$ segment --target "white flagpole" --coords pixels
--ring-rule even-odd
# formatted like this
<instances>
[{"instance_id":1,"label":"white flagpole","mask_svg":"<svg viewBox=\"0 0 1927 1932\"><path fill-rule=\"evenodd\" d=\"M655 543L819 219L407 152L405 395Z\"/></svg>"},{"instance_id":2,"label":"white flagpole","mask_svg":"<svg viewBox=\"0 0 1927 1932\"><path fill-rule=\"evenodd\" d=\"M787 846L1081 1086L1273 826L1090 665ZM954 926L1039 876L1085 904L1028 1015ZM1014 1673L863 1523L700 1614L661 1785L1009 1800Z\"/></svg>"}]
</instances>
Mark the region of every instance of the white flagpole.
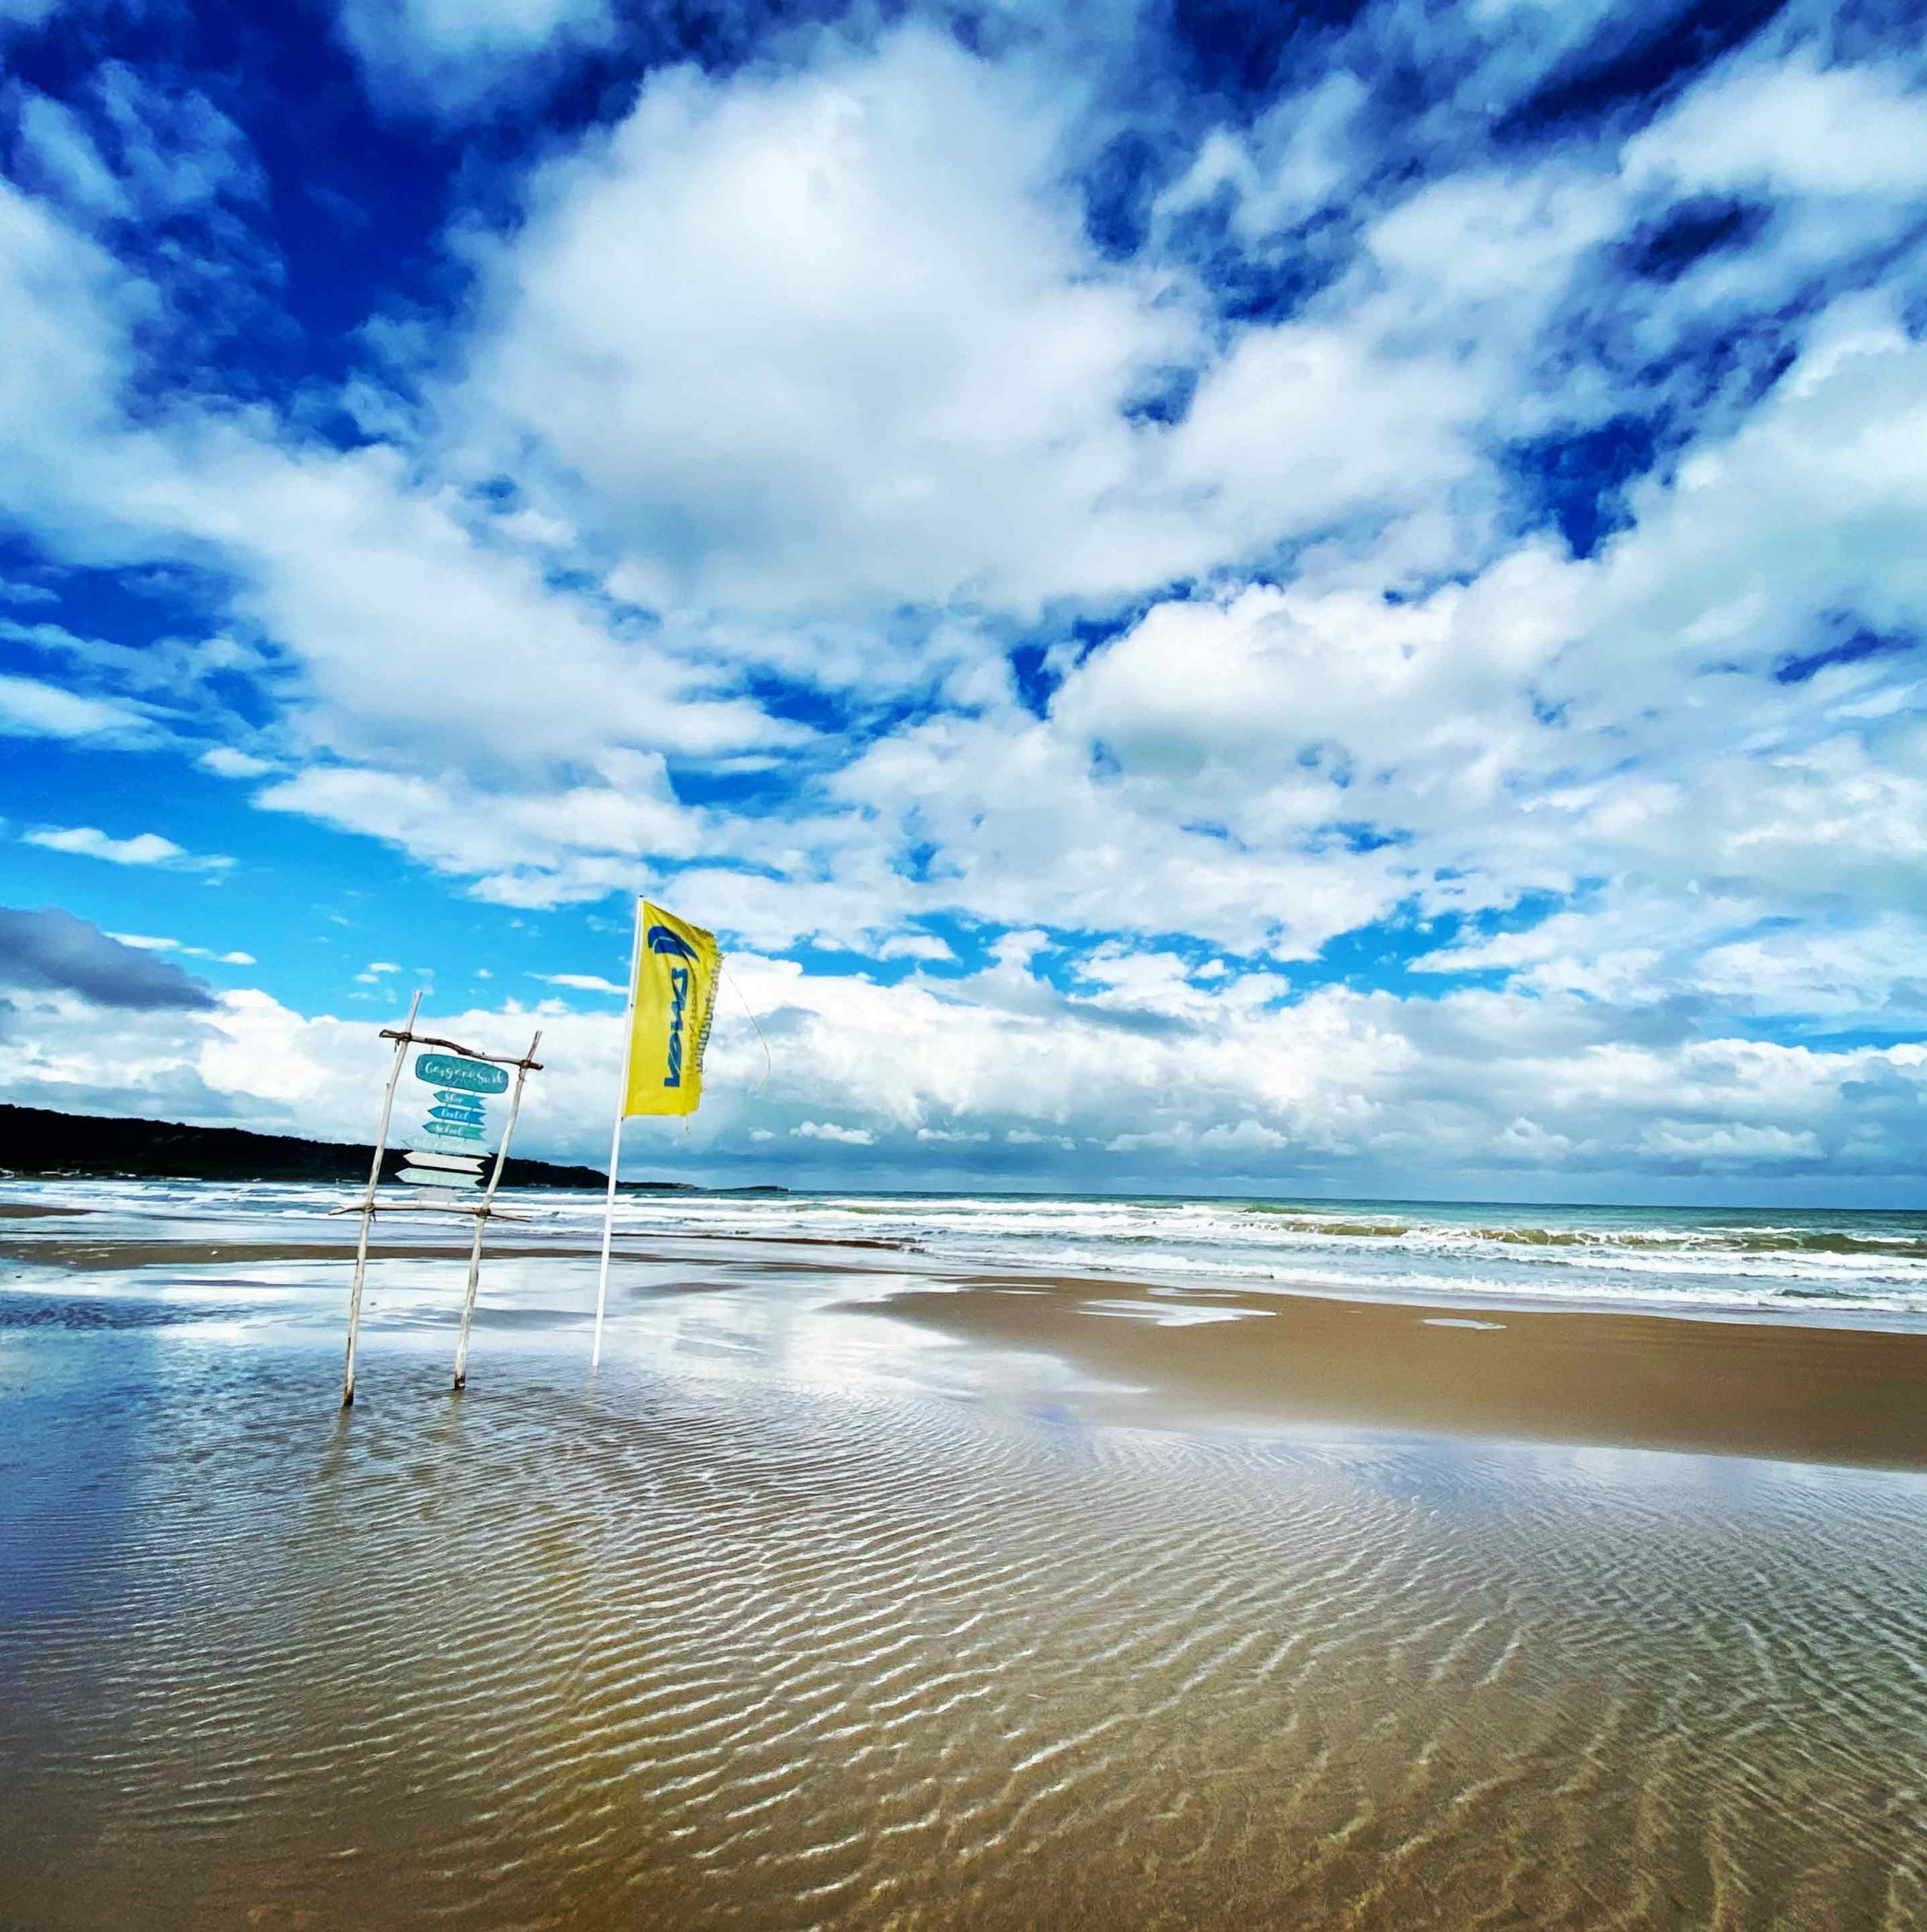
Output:
<instances>
[{"instance_id":1,"label":"white flagpole","mask_svg":"<svg viewBox=\"0 0 1927 1932\"><path fill-rule=\"evenodd\" d=\"M602 1339L621 1138L630 1081L633 1038L636 985L642 940L643 900L639 894L636 904L634 935L624 1017L624 1050L611 1137L591 1366L593 1371L599 1364Z\"/></svg>"}]
</instances>

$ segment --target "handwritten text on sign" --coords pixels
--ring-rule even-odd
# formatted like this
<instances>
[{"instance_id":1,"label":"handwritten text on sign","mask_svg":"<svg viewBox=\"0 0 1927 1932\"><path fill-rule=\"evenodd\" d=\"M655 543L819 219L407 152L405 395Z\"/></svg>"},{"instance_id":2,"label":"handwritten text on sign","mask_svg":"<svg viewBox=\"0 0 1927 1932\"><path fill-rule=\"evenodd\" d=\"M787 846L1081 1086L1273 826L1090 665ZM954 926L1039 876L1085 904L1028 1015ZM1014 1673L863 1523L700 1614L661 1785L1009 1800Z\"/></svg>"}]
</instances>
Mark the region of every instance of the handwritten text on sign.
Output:
<instances>
[{"instance_id":1,"label":"handwritten text on sign","mask_svg":"<svg viewBox=\"0 0 1927 1932\"><path fill-rule=\"evenodd\" d=\"M497 1134L487 1105L491 1097L504 1092L510 1084L506 1070L487 1062L425 1051L414 1061L415 1078L429 1087L420 1124L413 1132L406 1165L397 1178L414 1185L445 1188L479 1187L488 1155Z\"/></svg>"}]
</instances>

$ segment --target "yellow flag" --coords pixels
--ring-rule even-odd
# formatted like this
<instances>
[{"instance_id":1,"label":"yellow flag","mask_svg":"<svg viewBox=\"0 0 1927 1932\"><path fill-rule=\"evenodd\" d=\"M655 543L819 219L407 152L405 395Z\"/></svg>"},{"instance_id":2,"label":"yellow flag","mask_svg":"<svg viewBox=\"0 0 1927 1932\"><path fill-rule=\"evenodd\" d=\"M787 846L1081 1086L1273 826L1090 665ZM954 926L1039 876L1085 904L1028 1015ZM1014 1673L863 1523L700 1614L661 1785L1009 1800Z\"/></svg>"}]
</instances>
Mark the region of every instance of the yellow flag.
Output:
<instances>
[{"instance_id":1,"label":"yellow flag","mask_svg":"<svg viewBox=\"0 0 1927 1932\"><path fill-rule=\"evenodd\" d=\"M700 1099L703 1054L709 1037L722 955L713 934L645 901L639 906L640 934L636 957L624 1115L688 1115L696 1110Z\"/></svg>"}]
</instances>

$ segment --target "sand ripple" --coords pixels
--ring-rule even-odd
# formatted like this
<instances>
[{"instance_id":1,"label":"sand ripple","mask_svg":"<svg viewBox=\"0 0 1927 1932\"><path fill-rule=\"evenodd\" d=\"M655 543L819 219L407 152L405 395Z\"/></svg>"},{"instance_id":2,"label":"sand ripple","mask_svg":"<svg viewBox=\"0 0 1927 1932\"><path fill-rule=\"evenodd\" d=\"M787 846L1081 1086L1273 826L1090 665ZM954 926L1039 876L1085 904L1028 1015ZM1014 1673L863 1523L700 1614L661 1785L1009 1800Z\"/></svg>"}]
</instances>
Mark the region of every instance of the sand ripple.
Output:
<instances>
[{"instance_id":1,"label":"sand ripple","mask_svg":"<svg viewBox=\"0 0 1927 1932\"><path fill-rule=\"evenodd\" d=\"M519 1358L460 1401L435 1392L441 1367L388 1371L378 1398L336 1423L316 1401L316 1360L127 1337L85 1386L7 1371L0 1629L0 1919L38 1925L891 1926L1902 1927L1921 1922L1927 1749L1927 1583L1920 1478L1633 1455L1193 1441L913 1396L669 1377L623 1367L588 1395L564 1365Z\"/></svg>"}]
</instances>

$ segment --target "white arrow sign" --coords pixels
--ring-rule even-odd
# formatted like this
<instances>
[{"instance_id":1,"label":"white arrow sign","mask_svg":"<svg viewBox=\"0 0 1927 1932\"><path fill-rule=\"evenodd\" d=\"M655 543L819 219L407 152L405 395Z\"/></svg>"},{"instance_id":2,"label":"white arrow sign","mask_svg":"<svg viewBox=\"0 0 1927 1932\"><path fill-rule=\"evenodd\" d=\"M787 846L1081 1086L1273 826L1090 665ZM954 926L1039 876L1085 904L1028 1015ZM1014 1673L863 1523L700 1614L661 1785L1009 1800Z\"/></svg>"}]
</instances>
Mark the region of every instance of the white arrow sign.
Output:
<instances>
[{"instance_id":1,"label":"white arrow sign","mask_svg":"<svg viewBox=\"0 0 1927 1932\"><path fill-rule=\"evenodd\" d=\"M453 1155L439 1151L431 1151L418 1148L408 1150L403 1158L417 1168L431 1168L465 1174L481 1175L486 1164L486 1156Z\"/></svg>"}]
</instances>

